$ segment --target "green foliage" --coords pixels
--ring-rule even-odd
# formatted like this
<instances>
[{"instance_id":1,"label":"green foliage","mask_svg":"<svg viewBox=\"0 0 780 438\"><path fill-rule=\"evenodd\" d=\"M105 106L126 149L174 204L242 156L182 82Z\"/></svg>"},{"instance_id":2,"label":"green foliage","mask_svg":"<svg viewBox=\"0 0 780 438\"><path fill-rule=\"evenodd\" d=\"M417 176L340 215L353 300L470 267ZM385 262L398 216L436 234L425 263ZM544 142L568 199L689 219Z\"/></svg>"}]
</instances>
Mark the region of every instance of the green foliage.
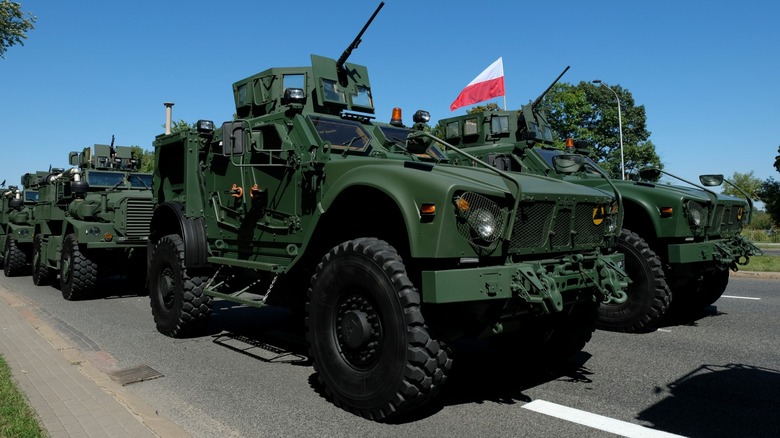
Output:
<instances>
[{"instance_id":1,"label":"green foliage","mask_svg":"<svg viewBox=\"0 0 780 438\"><path fill-rule=\"evenodd\" d=\"M34 413L28 405L23 395L15 385L11 377L10 371L4 359L0 356L0 437L41 437L45 435L39 426Z\"/></svg>"},{"instance_id":2,"label":"green foliage","mask_svg":"<svg viewBox=\"0 0 780 438\"><path fill-rule=\"evenodd\" d=\"M775 157L775 159L774 166L777 171L780 172L780 146L778 146L778 153L779 155Z\"/></svg>"},{"instance_id":3,"label":"green foliage","mask_svg":"<svg viewBox=\"0 0 780 438\"><path fill-rule=\"evenodd\" d=\"M757 191L757 196L765 205L766 212L770 215L775 225L780 227L780 182L776 181L770 177L762 183L760 187Z\"/></svg>"},{"instance_id":4,"label":"green foliage","mask_svg":"<svg viewBox=\"0 0 780 438\"><path fill-rule=\"evenodd\" d=\"M751 223L745 226L746 231L748 229L765 230L769 229L773 226L773 222L771 216L766 212L761 210L757 210L752 213Z\"/></svg>"},{"instance_id":5,"label":"green foliage","mask_svg":"<svg viewBox=\"0 0 780 438\"><path fill-rule=\"evenodd\" d=\"M734 172L733 176L729 180L749 195L753 199L761 199L758 195L759 188L761 187L762 181L758 178L754 176L755 171L751 171L747 173ZM736 197L744 198L744 195L738 190L732 186L726 183L724 183L722 187L722 193Z\"/></svg>"},{"instance_id":6,"label":"green foliage","mask_svg":"<svg viewBox=\"0 0 780 438\"><path fill-rule=\"evenodd\" d=\"M478 105L474 106L467 110L467 114L471 115L472 114L477 114L483 112L500 110L501 108L495 103L492 102L485 105Z\"/></svg>"},{"instance_id":7,"label":"green foliage","mask_svg":"<svg viewBox=\"0 0 780 438\"><path fill-rule=\"evenodd\" d=\"M780 272L780 257L776 256L754 256L750 258L749 263L741 269L748 271L761 272Z\"/></svg>"},{"instance_id":8,"label":"green foliage","mask_svg":"<svg viewBox=\"0 0 780 438\"><path fill-rule=\"evenodd\" d=\"M13 2L9 0L0 0L0 58L5 58L5 52L12 46L17 44L24 45L23 40L27 38L26 34L28 30L34 29L34 24L37 18L30 13L24 14L21 10L21 4L17 2Z\"/></svg>"},{"instance_id":9,"label":"green foliage","mask_svg":"<svg viewBox=\"0 0 780 438\"><path fill-rule=\"evenodd\" d=\"M605 86L582 81L576 85L568 83L557 83L547 94L540 105L547 113L551 127L559 136L559 141L562 145L566 138L585 140L591 145L592 157L597 161L614 177L620 177L620 135L617 101L612 91ZM650 133L646 128L646 116L644 106L636 106L632 94L618 85L610 87L620 97L621 111L624 161L627 178L638 173L639 169L649 166L663 168L660 157L656 153L654 144L649 140Z\"/></svg>"},{"instance_id":10,"label":"green foliage","mask_svg":"<svg viewBox=\"0 0 780 438\"><path fill-rule=\"evenodd\" d=\"M139 146L131 146L131 153L133 158L141 160L140 172L154 172L154 152L145 150Z\"/></svg>"}]
</instances>

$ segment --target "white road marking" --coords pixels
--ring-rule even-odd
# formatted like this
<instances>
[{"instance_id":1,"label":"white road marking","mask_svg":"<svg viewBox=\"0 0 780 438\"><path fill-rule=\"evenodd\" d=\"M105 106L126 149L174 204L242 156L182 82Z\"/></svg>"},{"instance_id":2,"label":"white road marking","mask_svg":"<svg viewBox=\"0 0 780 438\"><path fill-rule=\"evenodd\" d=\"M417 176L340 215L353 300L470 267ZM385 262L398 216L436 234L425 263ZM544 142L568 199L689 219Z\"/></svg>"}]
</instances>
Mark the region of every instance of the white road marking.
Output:
<instances>
[{"instance_id":1,"label":"white road marking","mask_svg":"<svg viewBox=\"0 0 780 438\"><path fill-rule=\"evenodd\" d=\"M656 331L670 333L673 331L668 329L663 329L660 328L656 329Z\"/></svg>"},{"instance_id":2,"label":"white road marking","mask_svg":"<svg viewBox=\"0 0 780 438\"><path fill-rule=\"evenodd\" d=\"M761 300L761 298L749 297L736 296L722 295L721 298L732 298L737 299L756 300Z\"/></svg>"},{"instance_id":3,"label":"white road marking","mask_svg":"<svg viewBox=\"0 0 780 438\"><path fill-rule=\"evenodd\" d=\"M662 438L681 437L681 435L677 435L618 420L608 417L560 405L542 400L535 400L524 405L523 408L540 413L608 432L630 438Z\"/></svg>"}]
</instances>

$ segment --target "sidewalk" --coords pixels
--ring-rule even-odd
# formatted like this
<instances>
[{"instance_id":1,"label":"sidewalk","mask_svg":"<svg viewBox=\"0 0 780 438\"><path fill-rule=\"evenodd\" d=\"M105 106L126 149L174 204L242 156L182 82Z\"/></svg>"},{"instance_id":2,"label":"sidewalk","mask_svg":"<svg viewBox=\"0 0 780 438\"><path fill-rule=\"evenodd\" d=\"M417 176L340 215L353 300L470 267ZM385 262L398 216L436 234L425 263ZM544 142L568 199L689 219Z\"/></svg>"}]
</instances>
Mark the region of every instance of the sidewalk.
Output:
<instances>
[{"instance_id":1,"label":"sidewalk","mask_svg":"<svg viewBox=\"0 0 780 438\"><path fill-rule=\"evenodd\" d=\"M112 380L102 371L89 362L83 354L38 317L37 307L0 285L0 354L5 358L20 389L26 394L31 406L37 413L42 426L51 437L188 437L188 433L166 418L159 416L153 408L130 391Z\"/></svg>"}]
</instances>

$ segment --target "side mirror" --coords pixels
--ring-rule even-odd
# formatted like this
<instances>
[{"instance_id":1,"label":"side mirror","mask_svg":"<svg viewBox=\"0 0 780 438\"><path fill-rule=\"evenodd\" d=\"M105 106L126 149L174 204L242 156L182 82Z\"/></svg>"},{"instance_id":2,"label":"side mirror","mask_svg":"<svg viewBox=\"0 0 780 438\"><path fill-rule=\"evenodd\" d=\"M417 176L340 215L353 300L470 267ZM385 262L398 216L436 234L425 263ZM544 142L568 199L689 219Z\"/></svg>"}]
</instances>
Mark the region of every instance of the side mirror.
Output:
<instances>
[{"instance_id":1,"label":"side mirror","mask_svg":"<svg viewBox=\"0 0 780 438\"><path fill-rule=\"evenodd\" d=\"M723 183L725 177L721 174L715 174L711 175L700 175L699 179L702 184L703 185L708 187L719 186Z\"/></svg>"},{"instance_id":2,"label":"side mirror","mask_svg":"<svg viewBox=\"0 0 780 438\"><path fill-rule=\"evenodd\" d=\"M553 156L553 165L556 171L556 172L567 175L581 171L584 165L585 160L584 160L583 156L574 154L562 154Z\"/></svg>"},{"instance_id":3,"label":"side mirror","mask_svg":"<svg viewBox=\"0 0 780 438\"><path fill-rule=\"evenodd\" d=\"M226 156L243 155L245 150L244 145L244 134L243 121L232 121L223 123L222 128L222 132L223 136L222 141L222 154Z\"/></svg>"},{"instance_id":4,"label":"side mirror","mask_svg":"<svg viewBox=\"0 0 780 438\"><path fill-rule=\"evenodd\" d=\"M654 168L645 168L640 170L639 171L639 176L641 180L653 181L657 181L661 175L661 170Z\"/></svg>"}]
</instances>

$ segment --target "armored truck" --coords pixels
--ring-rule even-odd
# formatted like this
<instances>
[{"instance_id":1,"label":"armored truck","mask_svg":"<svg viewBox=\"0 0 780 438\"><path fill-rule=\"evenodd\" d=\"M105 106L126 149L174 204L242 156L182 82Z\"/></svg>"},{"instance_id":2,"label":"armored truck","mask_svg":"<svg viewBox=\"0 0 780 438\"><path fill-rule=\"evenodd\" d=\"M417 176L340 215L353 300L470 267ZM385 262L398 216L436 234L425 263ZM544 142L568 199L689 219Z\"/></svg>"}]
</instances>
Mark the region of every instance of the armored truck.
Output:
<instances>
[{"instance_id":1,"label":"armored truck","mask_svg":"<svg viewBox=\"0 0 780 438\"><path fill-rule=\"evenodd\" d=\"M69 301L86 297L94 290L99 276L126 275L142 288L145 275L145 251L152 212L152 174L138 171L141 163L132 157L131 148L126 146L115 146L96 144L93 149L88 147L81 152L69 152L70 169L54 169L42 179L39 186L39 198L34 210L34 226L32 276L35 285L46 285L58 276L63 297Z\"/></svg>"},{"instance_id":2,"label":"armored truck","mask_svg":"<svg viewBox=\"0 0 780 438\"><path fill-rule=\"evenodd\" d=\"M37 188L39 177L44 176L44 171L34 173L27 173L21 177L22 190L15 186L11 186L0 194L0 242L4 274L8 277L29 274L32 252L33 230L32 222L33 208L38 198Z\"/></svg>"},{"instance_id":3,"label":"armored truck","mask_svg":"<svg viewBox=\"0 0 780 438\"><path fill-rule=\"evenodd\" d=\"M619 266L623 256L602 254L619 223L614 196L603 191L537 175L509 174L488 166L465 168L450 165L440 147L405 126L399 115L387 123L377 122L367 67L345 61L360 35L339 60L313 55L307 67L271 68L232 84L236 117L217 126L211 121L199 119L192 129L155 137L154 208L148 244L148 284L152 314L158 331L171 337L194 336L209 321L214 298L252 306L285 305L301 311L314 368L326 395L339 407L370 419L382 420L406 413L432 398L445 381L452 364L449 345L464 337L510 336L513 351L536 342L561 355L579 351L591 337L598 302L624 300L627 278ZM418 110L413 121L425 124L430 115Z\"/></svg>"},{"instance_id":4,"label":"armored truck","mask_svg":"<svg viewBox=\"0 0 780 438\"><path fill-rule=\"evenodd\" d=\"M525 105L518 111L489 111L440 120L438 127L445 139L502 169L525 175L544 175L585 186L610 190L616 186L625 208L622 228L617 248L625 257L624 267L631 280L628 301L603 303L599 309L599 327L619 331L641 331L658 324L674 298L674 307L684 312L710 305L718 299L726 288L730 269L737 270L739 264L745 264L751 255L760 254L760 250L739 233L750 218L753 202L716 193L704 186L721 183L722 178L703 177L701 185L681 180L685 185L656 184L646 180L628 181L606 178L606 173L587 154L585 145L571 141L567 152L554 147L553 134L540 109L536 108L535 103ZM649 177L651 173L664 172L658 169L648 169L644 174ZM468 164L468 160L454 157L452 161ZM555 165L566 161L570 166Z\"/></svg>"}]
</instances>

